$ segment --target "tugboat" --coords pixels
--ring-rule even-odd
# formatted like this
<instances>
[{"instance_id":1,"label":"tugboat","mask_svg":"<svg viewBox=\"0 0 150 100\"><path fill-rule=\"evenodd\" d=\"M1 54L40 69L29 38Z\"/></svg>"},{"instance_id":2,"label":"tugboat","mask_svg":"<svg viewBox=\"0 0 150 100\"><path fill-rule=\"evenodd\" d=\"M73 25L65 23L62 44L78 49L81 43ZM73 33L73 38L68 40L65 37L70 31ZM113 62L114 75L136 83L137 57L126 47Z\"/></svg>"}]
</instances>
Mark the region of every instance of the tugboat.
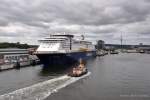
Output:
<instances>
[{"instance_id":1,"label":"tugboat","mask_svg":"<svg viewBox=\"0 0 150 100\"><path fill-rule=\"evenodd\" d=\"M87 73L88 71L86 67L85 66L85 65L81 59L78 66L73 68L72 70L68 75L68 76L75 77L79 77Z\"/></svg>"}]
</instances>

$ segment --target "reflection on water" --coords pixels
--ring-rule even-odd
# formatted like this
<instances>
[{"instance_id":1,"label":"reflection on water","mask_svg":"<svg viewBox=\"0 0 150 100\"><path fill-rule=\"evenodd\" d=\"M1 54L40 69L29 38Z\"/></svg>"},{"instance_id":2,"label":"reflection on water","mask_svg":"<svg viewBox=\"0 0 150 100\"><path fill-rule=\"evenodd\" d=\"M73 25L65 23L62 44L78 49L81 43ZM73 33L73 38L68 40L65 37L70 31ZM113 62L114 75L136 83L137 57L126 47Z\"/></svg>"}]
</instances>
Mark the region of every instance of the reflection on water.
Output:
<instances>
[{"instance_id":1,"label":"reflection on water","mask_svg":"<svg viewBox=\"0 0 150 100\"><path fill-rule=\"evenodd\" d=\"M61 65L57 66L59 65L54 66L54 64L52 67L52 65L48 67L43 67L43 65L41 71L39 73L40 76L58 76L66 74L72 67L72 65Z\"/></svg>"}]
</instances>

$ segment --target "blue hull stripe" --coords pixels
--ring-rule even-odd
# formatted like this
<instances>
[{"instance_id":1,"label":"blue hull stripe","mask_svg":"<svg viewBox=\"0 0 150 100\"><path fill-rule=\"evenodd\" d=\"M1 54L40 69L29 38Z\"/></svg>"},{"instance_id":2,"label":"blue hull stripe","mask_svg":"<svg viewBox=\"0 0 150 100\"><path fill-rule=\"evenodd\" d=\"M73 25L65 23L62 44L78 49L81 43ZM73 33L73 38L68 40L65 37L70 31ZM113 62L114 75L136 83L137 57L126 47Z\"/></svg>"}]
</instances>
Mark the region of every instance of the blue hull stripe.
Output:
<instances>
[{"instance_id":1,"label":"blue hull stripe","mask_svg":"<svg viewBox=\"0 0 150 100\"><path fill-rule=\"evenodd\" d=\"M59 64L57 65L67 64L71 64L77 62L79 59L86 60L92 57L95 57L96 56L96 52L94 51L89 51L85 52L75 52L64 54L36 54L40 60L43 65L46 66L57 64L55 65Z\"/></svg>"}]
</instances>

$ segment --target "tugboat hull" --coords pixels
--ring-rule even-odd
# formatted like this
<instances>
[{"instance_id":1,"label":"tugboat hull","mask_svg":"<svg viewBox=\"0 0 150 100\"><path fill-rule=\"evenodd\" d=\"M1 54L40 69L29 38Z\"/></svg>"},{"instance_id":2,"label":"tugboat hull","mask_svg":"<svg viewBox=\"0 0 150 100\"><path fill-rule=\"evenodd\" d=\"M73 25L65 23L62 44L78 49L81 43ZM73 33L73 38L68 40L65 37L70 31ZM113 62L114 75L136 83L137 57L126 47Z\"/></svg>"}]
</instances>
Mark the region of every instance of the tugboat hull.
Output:
<instances>
[{"instance_id":1,"label":"tugboat hull","mask_svg":"<svg viewBox=\"0 0 150 100\"><path fill-rule=\"evenodd\" d=\"M88 73L88 72L87 68L85 71L80 74L73 74L72 72L68 74L68 76L75 77L79 77L83 75Z\"/></svg>"}]
</instances>

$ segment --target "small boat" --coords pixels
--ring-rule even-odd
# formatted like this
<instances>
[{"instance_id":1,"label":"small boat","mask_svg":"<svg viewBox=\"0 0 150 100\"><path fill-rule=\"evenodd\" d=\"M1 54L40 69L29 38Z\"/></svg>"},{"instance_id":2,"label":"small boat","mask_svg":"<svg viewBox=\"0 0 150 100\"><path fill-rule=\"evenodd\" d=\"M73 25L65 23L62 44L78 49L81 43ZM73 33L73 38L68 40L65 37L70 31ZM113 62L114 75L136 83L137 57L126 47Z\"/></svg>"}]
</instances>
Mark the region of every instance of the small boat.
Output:
<instances>
[{"instance_id":1,"label":"small boat","mask_svg":"<svg viewBox=\"0 0 150 100\"><path fill-rule=\"evenodd\" d=\"M111 51L110 54L119 54L119 52L115 51Z\"/></svg>"}]
</instances>

